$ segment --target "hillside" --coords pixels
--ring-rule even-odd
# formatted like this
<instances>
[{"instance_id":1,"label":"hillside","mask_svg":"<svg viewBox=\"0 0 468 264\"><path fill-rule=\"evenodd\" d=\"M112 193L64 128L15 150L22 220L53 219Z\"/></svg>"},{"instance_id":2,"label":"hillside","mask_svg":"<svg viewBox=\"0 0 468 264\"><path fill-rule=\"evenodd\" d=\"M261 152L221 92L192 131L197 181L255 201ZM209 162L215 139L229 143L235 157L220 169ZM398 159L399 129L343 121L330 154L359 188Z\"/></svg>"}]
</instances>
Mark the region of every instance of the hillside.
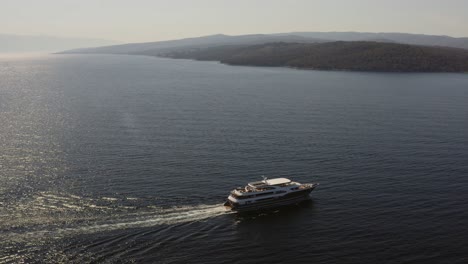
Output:
<instances>
[{"instance_id":1,"label":"hillside","mask_svg":"<svg viewBox=\"0 0 468 264\"><path fill-rule=\"evenodd\" d=\"M275 42L313 43L326 42L325 40L286 34L280 36L272 35L265 35L261 34L249 35L231 36L220 34L214 35L192 38L184 38L186 39L141 43L133 43L118 45L90 48L69 50L60 53L69 54L120 54L143 55L148 55L155 56L161 53L173 50L193 48L205 48L223 45L251 45Z\"/></svg>"},{"instance_id":2,"label":"hillside","mask_svg":"<svg viewBox=\"0 0 468 264\"><path fill-rule=\"evenodd\" d=\"M299 43L319 43L339 41L368 41L430 46L442 46L468 49L468 38L457 38L446 36L439 36L415 34L395 33L372 33L350 32L293 32L289 33L269 34L259 34L232 36L220 34L207 36L175 40L141 43L133 43L92 48L68 50L60 53L115 54L155 55L173 50L193 48L205 48L226 45L251 45L271 43L276 42Z\"/></svg>"},{"instance_id":3,"label":"hillside","mask_svg":"<svg viewBox=\"0 0 468 264\"><path fill-rule=\"evenodd\" d=\"M440 47L432 47L390 43L357 41L349 42L338 41L338 42L317 43L313 44L307 43L272 43L248 46L231 45L208 48L179 50L165 53L164 57L219 61L226 64L235 65L266 66L304 68L310 69L329 70L370 71L385 72L468 72L468 50Z\"/></svg>"},{"instance_id":4,"label":"hillside","mask_svg":"<svg viewBox=\"0 0 468 264\"><path fill-rule=\"evenodd\" d=\"M447 36L418 34L400 33L378 33L356 32L292 32L288 33L274 34L280 36L284 34L293 35L309 38L314 38L325 39L331 41L373 41L394 43L429 46L441 46L468 49L468 38L459 38Z\"/></svg>"}]
</instances>

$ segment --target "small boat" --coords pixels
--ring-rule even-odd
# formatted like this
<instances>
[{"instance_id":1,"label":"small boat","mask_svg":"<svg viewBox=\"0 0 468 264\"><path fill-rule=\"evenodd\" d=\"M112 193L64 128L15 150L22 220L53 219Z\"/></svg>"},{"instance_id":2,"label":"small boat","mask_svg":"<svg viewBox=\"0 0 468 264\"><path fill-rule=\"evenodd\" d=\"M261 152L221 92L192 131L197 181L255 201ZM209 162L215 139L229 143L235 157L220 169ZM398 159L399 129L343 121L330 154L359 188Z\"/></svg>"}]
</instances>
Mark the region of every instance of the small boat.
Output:
<instances>
[{"instance_id":1,"label":"small boat","mask_svg":"<svg viewBox=\"0 0 468 264\"><path fill-rule=\"evenodd\" d=\"M310 194L314 188L320 184L318 183L311 183L303 184L289 180L291 179L283 178L268 179L264 176L262 181L250 182L246 187L239 187L231 191L230 195L224 205L233 211L239 212L252 211L273 208L281 206L296 204L308 199L310 199Z\"/></svg>"}]
</instances>

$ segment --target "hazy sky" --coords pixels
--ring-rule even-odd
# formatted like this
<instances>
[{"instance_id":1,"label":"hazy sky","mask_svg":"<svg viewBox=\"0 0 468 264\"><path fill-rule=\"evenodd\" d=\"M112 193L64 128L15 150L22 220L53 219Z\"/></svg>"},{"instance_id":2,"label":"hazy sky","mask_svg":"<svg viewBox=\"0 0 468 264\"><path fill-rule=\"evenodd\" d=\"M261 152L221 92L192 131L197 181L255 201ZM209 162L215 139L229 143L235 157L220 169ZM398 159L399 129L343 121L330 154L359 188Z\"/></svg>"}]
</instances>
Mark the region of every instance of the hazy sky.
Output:
<instances>
[{"instance_id":1,"label":"hazy sky","mask_svg":"<svg viewBox=\"0 0 468 264\"><path fill-rule=\"evenodd\" d=\"M398 32L419 33L468 37L468 0L462 0L247 0L68 0L0 0L0 33L15 34L53 35L58 36L101 38L129 42L135 42L172 39L220 33L229 34L271 33L298 31L354 31L377 32Z\"/></svg>"}]
</instances>

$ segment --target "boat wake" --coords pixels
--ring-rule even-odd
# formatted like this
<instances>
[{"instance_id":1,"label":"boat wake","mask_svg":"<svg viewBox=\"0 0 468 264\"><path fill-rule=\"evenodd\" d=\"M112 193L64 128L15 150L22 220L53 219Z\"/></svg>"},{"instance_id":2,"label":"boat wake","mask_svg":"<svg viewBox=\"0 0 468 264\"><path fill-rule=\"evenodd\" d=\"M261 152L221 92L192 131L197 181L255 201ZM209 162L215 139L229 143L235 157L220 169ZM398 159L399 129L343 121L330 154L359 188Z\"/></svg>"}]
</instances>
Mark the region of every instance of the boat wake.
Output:
<instances>
[{"instance_id":1,"label":"boat wake","mask_svg":"<svg viewBox=\"0 0 468 264\"><path fill-rule=\"evenodd\" d=\"M148 227L162 225L171 225L183 223L200 221L229 213L223 206L218 204L219 205L201 205L190 207L180 207L168 209L162 209L156 212L151 213L147 212L141 216L132 215L129 219L121 218L118 222L98 223L84 226L58 229L52 232L58 234L71 234L75 233L84 234L124 229Z\"/></svg>"},{"instance_id":2,"label":"boat wake","mask_svg":"<svg viewBox=\"0 0 468 264\"><path fill-rule=\"evenodd\" d=\"M205 204L190 206L177 206L168 208L158 207L153 205L141 207L130 206L118 203L118 199L107 197L100 198L101 202L76 196L71 196L43 193L28 205L23 206L25 211L30 210L35 211L20 223L15 224L11 220L9 229L3 224L2 236L16 242L25 241L36 238L62 238L75 235L88 234L134 228L141 228L162 225L170 225L193 222L202 221L215 217L231 213L221 204ZM133 202L137 202L135 198L129 198ZM11 228L12 224L17 227Z\"/></svg>"}]
</instances>

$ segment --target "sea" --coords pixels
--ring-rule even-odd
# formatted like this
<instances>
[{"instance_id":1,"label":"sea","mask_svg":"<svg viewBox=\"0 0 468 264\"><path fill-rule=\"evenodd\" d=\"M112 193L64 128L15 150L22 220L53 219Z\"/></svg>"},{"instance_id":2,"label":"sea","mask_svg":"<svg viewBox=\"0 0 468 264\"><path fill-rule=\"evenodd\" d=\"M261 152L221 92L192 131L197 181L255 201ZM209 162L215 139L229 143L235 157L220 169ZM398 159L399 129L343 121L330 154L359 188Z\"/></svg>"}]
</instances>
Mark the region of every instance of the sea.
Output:
<instances>
[{"instance_id":1,"label":"sea","mask_svg":"<svg viewBox=\"0 0 468 264\"><path fill-rule=\"evenodd\" d=\"M0 263L331 263L468 263L468 74L434 73L379 73L314 71L281 68L230 66L218 63L140 56L116 55L37 55L18 57L0 57ZM228 211L222 206L232 188L263 179L263 175L270 178L285 177L303 183L321 183L312 193L310 201L273 210L239 214Z\"/></svg>"}]
</instances>

